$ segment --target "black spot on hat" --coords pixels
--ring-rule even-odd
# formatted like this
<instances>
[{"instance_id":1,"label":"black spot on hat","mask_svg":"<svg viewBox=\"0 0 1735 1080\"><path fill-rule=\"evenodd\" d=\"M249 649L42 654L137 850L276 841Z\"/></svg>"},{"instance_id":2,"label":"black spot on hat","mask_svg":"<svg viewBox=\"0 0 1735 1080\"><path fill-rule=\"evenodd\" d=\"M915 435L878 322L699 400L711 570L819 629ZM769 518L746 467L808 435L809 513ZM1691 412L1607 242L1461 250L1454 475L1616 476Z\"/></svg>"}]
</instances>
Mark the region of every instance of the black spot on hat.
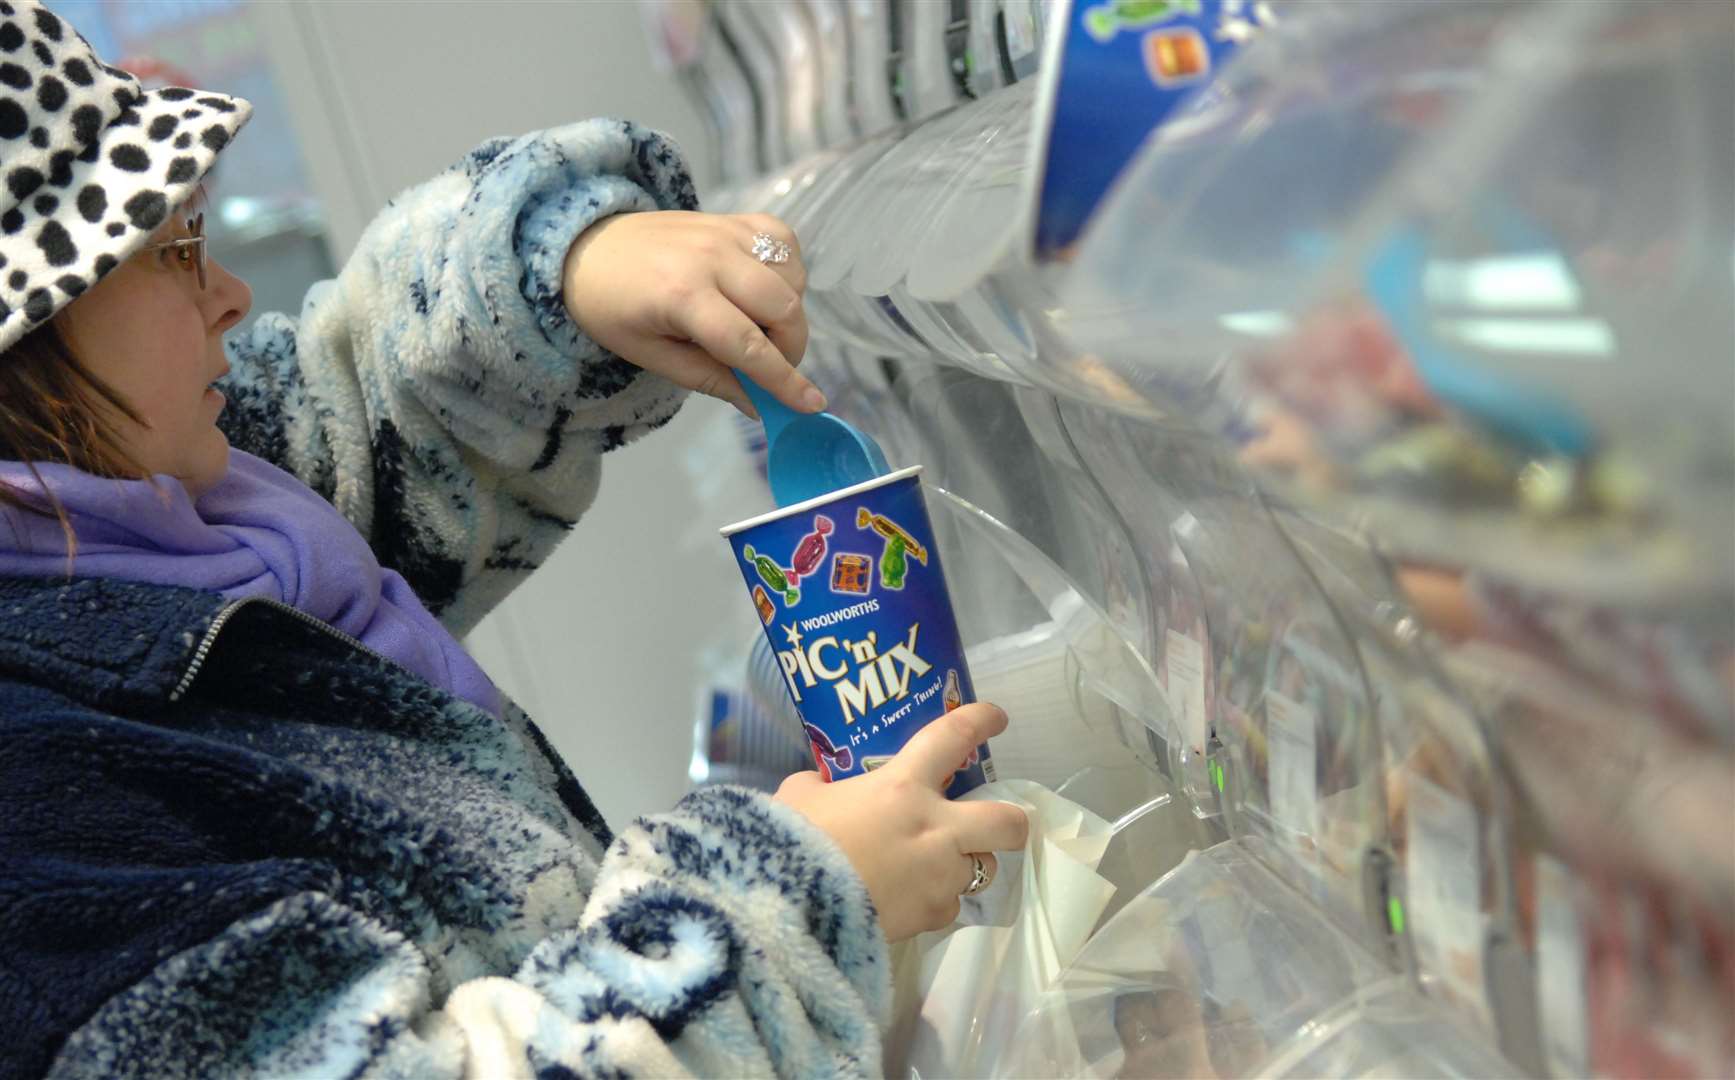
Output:
<instances>
[{"instance_id":1,"label":"black spot on hat","mask_svg":"<svg viewBox=\"0 0 1735 1080\"><path fill-rule=\"evenodd\" d=\"M101 221L108 204L106 192L101 185L92 183L82 188L77 197L76 204L79 211L86 221L95 224Z\"/></svg>"},{"instance_id":2,"label":"black spot on hat","mask_svg":"<svg viewBox=\"0 0 1735 1080\"><path fill-rule=\"evenodd\" d=\"M95 105L81 105L69 114L74 136L79 143L88 143L97 138L101 128L102 113Z\"/></svg>"},{"instance_id":3,"label":"black spot on hat","mask_svg":"<svg viewBox=\"0 0 1735 1080\"><path fill-rule=\"evenodd\" d=\"M42 225L37 234L36 243L43 252L49 264L53 266L66 266L76 261L78 254L77 248L65 227L55 220L49 220Z\"/></svg>"},{"instance_id":4,"label":"black spot on hat","mask_svg":"<svg viewBox=\"0 0 1735 1080\"><path fill-rule=\"evenodd\" d=\"M150 167L150 159L148 153L141 147L135 144L124 143L116 146L109 153L110 160L116 167L129 172L144 172Z\"/></svg>"},{"instance_id":5,"label":"black spot on hat","mask_svg":"<svg viewBox=\"0 0 1735 1080\"><path fill-rule=\"evenodd\" d=\"M185 149L191 146L193 138L191 132L183 132L174 139L173 146L178 149Z\"/></svg>"},{"instance_id":6,"label":"black spot on hat","mask_svg":"<svg viewBox=\"0 0 1735 1080\"><path fill-rule=\"evenodd\" d=\"M15 291L22 291L28 283L29 277L25 270L19 269L12 272L8 277L8 286Z\"/></svg>"},{"instance_id":7,"label":"black spot on hat","mask_svg":"<svg viewBox=\"0 0 1735 1080\"><path fill-rule=\"evenodd\" d=\"M25 305L25 311L28 318L33 322L42 322L52 315L54 308L52 297L47 289L36 289L31 291Z\"/></svg>"},{"instance_id":8,"label":"black spot on hat","mask_svg":"<svg viewBox=\"0 0 1735 1080\"><path fill-rule=\"evenodd\" d=\"M22 212L15 207L6 211L0 218L0 232L10 235L18 233L22 228L24 219Z\"/></svg>"},{"instance_id":9,"label":"black spot on hat","mask_svg":"<svg viewBox=\"0 0 1735 1080\"><path fill-rule=\"evenodd\" d=\"M193 157L182 156L174 159L165 174L165 183L173 185L189 182L197 175L197 162Z\"/></svg>"},{"instance_id":10,"label":"black spot on hat","mask_svg":"<svg viewBox=\"0 0 1735 1080\"><path fill-rule=\"evenodd\" d=\"M117 221L109 223L105 228L106 233L111 237L120 237L126 230L126 224Z\"/></svg>"},{"instance_id":11,"label":"black spot on hat","mask_svg":"<svg viewBox=\"0 0 1735 1080\"><path fill-rule=\"evenodd\" d=\"M0 29L0 50L10 53L17 50L26 40L24 35L17 25L11 22L6 22Z\"/></svg>"},{"instance_id":12,"label":"black spot on hat","mask_svg":"<svg viewBox=\"0 0 1735 1080\"><path fill-rule=\"evenodd\" d=\"M46 67L54 67L54 55L51 49L41 41L36 41L31 43L33 51L40 64Z\"/></svg>"},{"instance_id":13,"label":"black spot on hat","mask_svg":"<svg viewBox=\"0 0 1735 1080\"><path fill-rule=\"evenodd\" d=\"M94 81L93 74L84 60L75 57L65 61L62 66L62 70L68 80L79 86L91 86Z\"/></svg>"},{"instance_id":14,"label":"black spot on hat","mask_svg":"<svg viewBox=\"0 0 1735 1080\"><path fill-rule=\"evenodd\" d=\"M110 122L112 126L135 126L139 124L142 118L136 107L128 106Z\"/></svg>"},{"instance_id":15,"label":"black spot on hat","mask_svg":"<svg viewBox=\"0 0 1735 1080\"><path fill-rule=\"evenodd\" d=\"M30 141L33 146L39 149L45 149L49 143L49 138L47 130L39 126L31 130Z\"/></svg>"},{"instance_id":16,"label":"black spot on hat","mask_svg":"<svg viewBox=\"0 0 1735 1080\"><path fill-rule=\"evenodd\" d=\"M0 138L15 139L24 134L29 128L28 115L16 102L8 98L0 100Z\"/></svg>"},{"instance_id":17,"label":"black spot on hat","mask_svg":"<svg viewBox=\"0 0 1735 1080\"><path fill-rule=\"evenodd\" d=\"M6 180L7 186L14 199L20 202L36 191L44 181L43 173L27 165L9 170Z\"/></svg>"},{"instance_id":18,"label":"black spot on hat","mask_svg":"<svg viewBox=\"0 0 1735 1080\"><path fill-rule=\"evenodd\" d=\"M55 112L65 105L69 95L65 85L60 79L52 75L43 75L37 84L37 99L42 108L50 112Z\"/></svg>"},{"instance_id":19,"label":"black spot on hat","mask_svg":"<svg viewBox=\"0 0 1735 1080\"><path fill-rule=\"evenodd\" d=\"M162 193L154 191L142 191L129 198L123 207L134 227L148 231L156 228L167 216L168 206L166 198Z\"/></svg>"},{"instance_id":20,"label":"black spot on hat","mask_svg":"<svg viewBox=\"0 0 1735 1080\"><path fill-rule=\"evenodd\" d=\"M54 153L50 159L50 167L49 182L56 187L64 187L70 184L72 180L72 173L71 164L75 155L71 150L62 150Z\"/></svg>"},{"instance_id":21,"label":"black spot on hat","mask_svg":"<svg viewBox=\"0 0 1735 1080\"><path fill-rule=\"evenodd\" d=\"M236 112L236 107L232 102L216 96L207 96L198 98L199 103L224 113Z\"/></svg>"},{"instance_id":22,"label":"black spot on hat","mask_svg":"<svg viewBox=\"0 0 1735 1080\"><path fill-rule=\"evenodd\" d=\"M77 275L69 274L59 278L55 284L70 297L78 297L87 287L87 283Z\"/></svg>"},{"instance_id":23,"label":"black spot on hat","mask_svg":"<svg viewBox=\"0 0 1735 1080\"><path fill-rule=\"evenodd\" d=\"M0 269L3 269L7 264L7 260L4 254L0 252Z\"/></svg>"},{"instance_id":24,"label":"black spot on hat","mask_svg":"<svg viewBox=\"0 0 1735 1080\"><path fill-rule=\"evenodd\" d=\"M152 120L147 130L150 138L155 141L162 141L175 131L179 124L179 120L175 116L169 115L160 115Z\"/></svg>"},{"instance_id":25,"label":"black spot on hat","mask_svg":"<svg viewBox=\"0 0 1735 1080\"><path fill-rule=\"evenodd\" d=\"M0 14L8 16L15 14L15 9L11 3L0 0Z\"/></svg>"},{"instance_id":26,"label":"black spot on hat","mask_svg":"<svg viewBox=\"0 0 1735 1080\"><path fill-rule=\"evenodd\" d=\"M123 108L127 107L135 103L137 96L132 88L123 86L115 88L112 92L112 96L117 105Z\"/></svg>"},{"instance_id":27,"label":"black spot on hat","mask_svg":"<svg viewBox=\"0 0 1735 1080\"><path fill-rule=\"evenodd\" d=\"M51 41L58 42L62 39L62 28L60 19L45 8L39 8L34 12L37 29Z\"/></svg>"},{"instance_id":28,"label":"black spot on hat","mask_svg":"<svg viewBox=\"0 0 1735 1080\"><path fill-rule=\"evenodd\" d=\"M118 265L118 260L112 255L105 254L98 257L94 265L95 275L99 277L104 275Z\"/></svg>"},{"instance_id":29,"label":"black spot on hat","mask_svg":"<svg viewBox=\"0 0 1735 1080\"><path fill-rule=\"evenodd\" d=\"M17 90L28 90L32 84L33 80L27 69L16 63L8 61L0 65L0 82Z\"/></svg>"},{"instance_id":30,"label":"black spot on hat","mask_svg":"<svg viewBox=\"0 0 1735 1080\"><path fill-rule=\"evenodd\" d=\"M94 163L100 158L101 143L93 140L84 147L76 156L76 160L87 163Z\"/></svg>"},{"instance_id":31,"label":"black spot on hat","mask_svg":"<svg viewBox=\"0 0 1735 1080\"><path fill-rule=\"evenodd\" d=\"M158 91L158 98L167 101L178 101L185 100L194 96L194 91L190 89L181 87L169 87Z\"/></svg>"},{"instance_id":32,"label":"black spot on hat","mask_svg":"<svg viewBox=\"0 0 1735 1080\"><path fill-rule=\"evenodd\" d=\"M204 115L204 110L194 107L190 107L183 110L180 114L182 118L189 120L196 119Z\"/></svg>"},{"instance_id":33,"label":"black spot on hat","mask_svg":"<svg viewBox=\"0 0 1735 1080\"><path fill-rule=\"evenodd\" d=\"M220 151L227 143L230 137L228 132L220 126L212 126L205 129L200 138L201 143L212 151Z\"/></svg>"},{"instance_id":34,"label":"black spot on hat","mask_svg":"<svg viewBox=\"0 0 1735 1080\"><path fill-rule=\"evenodd\" d=\"M37 213L45 216L51 214L58 208L59 200L55 195L45 193L37 196L32 205Z\"/></svg>"}]
</instances>

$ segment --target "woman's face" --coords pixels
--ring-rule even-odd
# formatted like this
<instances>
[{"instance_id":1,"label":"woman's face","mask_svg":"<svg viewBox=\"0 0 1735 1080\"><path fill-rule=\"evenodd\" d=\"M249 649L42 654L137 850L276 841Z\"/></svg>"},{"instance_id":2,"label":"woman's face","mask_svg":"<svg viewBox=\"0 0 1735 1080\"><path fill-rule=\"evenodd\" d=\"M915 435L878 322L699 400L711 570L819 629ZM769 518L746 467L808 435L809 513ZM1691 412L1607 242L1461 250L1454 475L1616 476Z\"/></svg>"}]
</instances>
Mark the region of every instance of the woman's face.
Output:
<instances>
[{"instance_id":1,"label":"woman's face","mask_svg":"<svg viewBox=\"0 0 1735 1080\"><path fill-rule=\"evenodd\" d=\"M167 249L140 252L124 262L57 315L57 326L70 348L91 372L119 393L144 423L112 416L123 445L150 474L176 477L196 499L220 480L227 468L229 444L215 424L225 398L210 385L229 371L221 337L247 314L252 301L249 286L209 259L206 288L201 290L192 252ZM190 236L184 214L177 212L152 237L151 244Z\"/></svg>"}]
</instances>

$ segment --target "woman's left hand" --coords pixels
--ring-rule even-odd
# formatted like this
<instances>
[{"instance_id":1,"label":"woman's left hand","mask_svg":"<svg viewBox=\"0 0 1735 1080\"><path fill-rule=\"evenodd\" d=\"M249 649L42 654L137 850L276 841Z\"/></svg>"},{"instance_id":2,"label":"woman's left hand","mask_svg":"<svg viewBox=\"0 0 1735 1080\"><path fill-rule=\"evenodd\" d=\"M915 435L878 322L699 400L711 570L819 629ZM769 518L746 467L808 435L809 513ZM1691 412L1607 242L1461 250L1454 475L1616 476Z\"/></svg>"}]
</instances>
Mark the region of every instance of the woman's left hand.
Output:
<instances>
[{"instance_id":1,"label":"woman's left hand","mask_svg":"<svg viewBox=\"0 0 1735 1080\"><path fill-rule=\"evenodd\" d=\"M622 357L681 386L728 401L751 417L756 415L733 373L742 370L781 401L805 413L825 408L825 396L794 369L806 349L808 332L802 301L807 279L794 233L787 225L768 215L724 215L674 211L617 214L591 226L575 240L562 268L565 302L569 315L594 341ZM762 232L790 246L790 258L781 264L761 263L752 253L754 236Z\"/></svg>"}]
</instances>

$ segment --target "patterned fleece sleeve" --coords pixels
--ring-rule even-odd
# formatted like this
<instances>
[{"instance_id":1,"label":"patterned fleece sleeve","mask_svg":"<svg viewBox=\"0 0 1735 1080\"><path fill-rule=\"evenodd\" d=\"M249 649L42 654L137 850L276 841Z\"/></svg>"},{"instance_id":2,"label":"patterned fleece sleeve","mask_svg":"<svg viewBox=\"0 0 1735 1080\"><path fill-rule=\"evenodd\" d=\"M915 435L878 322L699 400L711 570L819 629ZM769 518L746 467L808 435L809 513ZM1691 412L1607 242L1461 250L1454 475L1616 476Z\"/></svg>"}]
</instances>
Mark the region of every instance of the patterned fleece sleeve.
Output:
<instances>
[{"instance_id":1,"label":"patterned fleece sleeve","mask_svg":"<svg viewBox=\"0 0 1735 1080\"><path fill-rule=\"evenodd\" d=\"M66 1042L49 1076L123 1079L161 1076L404 1078L767 1076L881 1076L881 1034L892 1006L888 950L864 888L838 849L799 815L758 793L714 787L688 797L673 812L639 821L610 847L577 928L542 941L513 975L472 978L445 993L426 953L404 937L321 892L297 893L238 923L205 945L178 954L103 1007Z\"/></svg>"},{"instance_id":2,"label":"patterned fleece sleeve","mask_svg":"<svg viewBox=\"0 0 1735 1080\"><path fill-rule=\"evenodd\" d=\"M602 454L669 420L684 392L597 346L567 317L560 274L568 247L588 225L611 214L653 209L695 209L698 203L678 150L665 137L625 122L594 120L511 139L491 139L437 178L403 193L369 226L339 277L310 289L298 320L269 314L229 342L228 408L222 424L233 445L290 471L332 502L368 537L382 564L402 572L425 604L461 637L540 562L596 497Z\"/></svg>"}]
</instances>

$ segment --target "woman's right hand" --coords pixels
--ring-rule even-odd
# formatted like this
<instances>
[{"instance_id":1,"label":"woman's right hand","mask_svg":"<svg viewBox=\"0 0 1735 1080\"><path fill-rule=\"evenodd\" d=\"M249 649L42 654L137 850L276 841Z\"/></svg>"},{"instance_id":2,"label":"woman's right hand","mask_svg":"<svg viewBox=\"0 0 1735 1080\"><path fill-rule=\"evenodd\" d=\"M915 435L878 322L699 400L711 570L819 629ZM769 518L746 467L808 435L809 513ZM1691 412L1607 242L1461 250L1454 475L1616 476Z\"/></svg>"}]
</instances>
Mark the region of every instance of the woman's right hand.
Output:
<instances>
[{"instance_id":1,"label":"woman's right hand","mask_svg":"<svg viewBox=\"0 0 1735 1080\"><path fill-rule=\"evenodd\" d=\"M944 797L945 789L972 751L1007 728L1007 715L994 705L981 703L962 706L928 724L888 763L871 773L827 784L814 772L798 773L784 781L775 798L806 816L840 846L862 878L877 909L886 937L893 943L952 924L959 912L961 895L974 879L973 854L980 855L991 876L997 869L992 851L1023 849L1029 826L1023 810L1011 804L985 801L955 802Z\"/></svg>"}]
</instances>

